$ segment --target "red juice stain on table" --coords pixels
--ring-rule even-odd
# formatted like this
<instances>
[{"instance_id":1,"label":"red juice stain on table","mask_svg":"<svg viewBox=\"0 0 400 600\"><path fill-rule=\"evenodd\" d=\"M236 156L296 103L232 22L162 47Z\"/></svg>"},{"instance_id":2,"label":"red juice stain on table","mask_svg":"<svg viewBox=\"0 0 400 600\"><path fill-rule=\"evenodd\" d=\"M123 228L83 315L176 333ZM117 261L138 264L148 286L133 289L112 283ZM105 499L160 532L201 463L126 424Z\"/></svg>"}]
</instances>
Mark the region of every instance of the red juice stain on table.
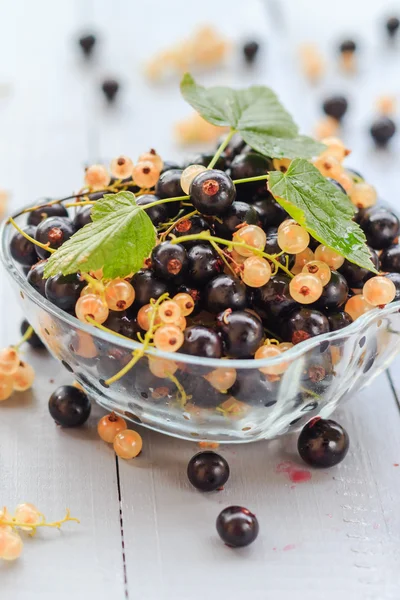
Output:
<instances>
[{"instance_id":1,"label":"red juice stain on table","mask_svg":"<svg viewBox=\"0 0 400 600\"><path fill-rule=\"evenodd\" d=\"M276 468L276 473L283 473L287 474L290 480L294 483L302 483L310 480L312 476L310 470L300 468L292 462L288 461L285 461L278 464Z\"/></svg>"}]
</instances>

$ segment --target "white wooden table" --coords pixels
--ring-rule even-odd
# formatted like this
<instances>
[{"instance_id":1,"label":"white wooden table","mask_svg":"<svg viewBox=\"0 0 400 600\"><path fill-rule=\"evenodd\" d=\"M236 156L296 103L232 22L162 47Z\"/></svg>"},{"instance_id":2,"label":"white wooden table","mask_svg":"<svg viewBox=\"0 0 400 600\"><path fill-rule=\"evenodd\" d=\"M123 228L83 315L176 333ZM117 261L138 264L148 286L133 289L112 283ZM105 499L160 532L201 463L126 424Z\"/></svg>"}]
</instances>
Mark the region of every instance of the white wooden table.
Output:
<instances>
[{"instance_id":1,"label":"white wooden table","mask_svg":"<svg viewBox=\"0 0 400 600\"><path fill-rule=\"evenodd\" d=\"M340 410L336 417L349 431L352 447L344 463L331 470L313 472L311 481L295 484L276 468L284 459L299 464L293 436L266 443L220 448L231 467L231 479L223 492L204 496L190 487L186 477L186 465L198 446L142 430L145 450L134 462L117 461L112 450L98 439L94 426L102 411L95 407L86 427L69 431L57 429L47 412L47 399L56 386L70 382L69 374L50 357L27 350L27 355L38 373L33 392L16 396L0 405L0 503L12 508L21 501L32 501L52 520L62 516L67 505L82 524L68 524L62 532L46 531L27 543L21 560L0 566L0 598L10 600L123 600L221 600L316 599L397 600L400 594L400 404L400 361ZM95 0L15 0L0 7L0 82L10 83L10 94L0 98L0 186L12 190L12 209L45 196L60 196L80 186L84 163L125 153L134 157L152 145L166 158L181 156L170 138L172 123L188 111L173 83L155 88L146 83L140 69L144 58L193 28L196 22L212 21L237 41L254 34L266 40L265 60L249 74L237 58L228 69L203 77L206 82L242 83L263 82L275 87L306 132L314 124L320 100L330 90L348 93L353 104L344 136L354 149L353 166L366 173L387 200L400 208L398 194L399 152L375 153L365 132L377 93L397 92L399 51L393 56L384 51L364 2L335 2L339 13L321 21L322 3L296 0L282 2L287 29L280 29L265 6L255 0L240 3L224 0L195 4L182 0L136 2ZM329 79L312 91L301 79L294 61L293 41L310 34L329 50L335 38L356 31L365 41L362 72L357 79L346 81L333 70ZM261 525L257 542L246 549L231 551L218 540L214 523L219 510L231 504L241 504L256 512ZM15 342L19 336L20 311L1 272L0 346ZM73 38L87 26L99 32L99 54L91 67L82 63ZM103 76L116 74L124 86L116 109L106 109L97 87ZM331 28L346 5L348 30Z\"/></svg>"}]
</instances>

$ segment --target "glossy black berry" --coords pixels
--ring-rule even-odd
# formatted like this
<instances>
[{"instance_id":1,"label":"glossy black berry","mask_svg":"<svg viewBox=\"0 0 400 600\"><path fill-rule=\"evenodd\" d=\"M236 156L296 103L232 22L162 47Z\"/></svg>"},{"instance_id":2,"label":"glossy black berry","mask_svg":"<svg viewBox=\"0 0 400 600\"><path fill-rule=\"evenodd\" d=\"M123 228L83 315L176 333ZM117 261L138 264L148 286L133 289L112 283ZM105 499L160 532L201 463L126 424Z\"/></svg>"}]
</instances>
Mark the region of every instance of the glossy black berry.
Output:
<instances>
[{"instance_id":1,"label":"glossy black berry","mask_svg":"<svg viewBox=\"0 0 400 600\"><path fill-rule=\"evenodd\" d=\"M80 37L78 41L84 55L87 57L91 56L96 42L96 36L92 34L88 34L81 37Z\"/></svg>"},{"instance_id":2,"label":"glossy black berry","mask_svg":"<svg viewBox=\"0 0 400 600\"><path fill-rule=\"evenodd\" d=\"M252 224L257 225L259 222L258 214L254 207L244 202L239 201L235 201L221 217L222 223L216 220L214 226L216 235L225 239L232 239L232 235L236 232L239 226L245 224Z\"/></svg>"},{"instance_id":3,"label":"glossy black berry","mask_svg":"<svg viewBox=\"0 0 400 600\"><path fill-rule=\"evenodd\" d=\"M337 181L331 178L326 178L327 180L328 181L336 187L343 193L347 195L347 193L343 186Z\"/></svg>"},{"instance_id":4,"label":"glossy black berry","mask_svg":"<svg viewBox=\"0 0 400 600\"><path fill-rule=\"evenodd\" d=\"M268 318L272 321L276 321L276 319L285 319L290 312L299 305L291 296L289 292L290 277L279 273L271 278L268 283L261 287L255 289L253 299L254 305L264 318Z\"/></svg>"},{"instance_id":5,"label":"glossy black berry","mask_svg":"<svg viewBox=\"0 0 400 600\"><path fill-rule=\"evenodd\" d=\"M230 275L224 274L220 274L210 281L206 287L204 300L207 310L213 314L217 314L229 308L233 310L244 310L246 307L246 287L241 280Z\"/></svg>"},{"instance_id":6,"label":"glossy black berry","mask_svg":"<svg viewBox=\"0 0 400 600\"><path fill-rule=\"evenodd\" d=\"M384 207L377 206L366 211L361 222L361 227L364 231L367 239L367 243L373 248L377 250L382 250L392 245L400 232L400 222L396 215L391 211Z\"/></svg>"},{"instance_id":7,"label":"glossy black berry","mask_svg":"<svg viewBox=\"0 0 400 600\"><path fill-rule=\"evenodd\" d=\"M337 312L332 312L327 315L328 317L330 331L336 331L342 329L347 326L351 324L353 321L352 317L348 313L344 311L339 311ZM400 275L399 280L400 282Z\"/></svg>"},{"instance_id":8,"label":"glossy black berry","mask_svg":"<svg viewBox=\"0 0 400 600\"><path fill-rule=\"evenodd\" d=\"M264 335L263 327L260 319L253 315L245 311L231 311L228 309L220 314L217 319L217 327L222 339L226 355L233 358L249 358L254 355L261 343Z\"/></svg>"},{"instance_id":9,"label":"glossy black berry","mask_svg":"<svg viewBox=\"0 0 400 600\"><path fill-rule=\"evenodd\" d=\"M240 154L245 146L245 142L244 141L239 134L235 134L231 139L228 144L224 151L227 161L231 161L239 154ZM217 143L216 149L218 149L220 145L225 139L226 135L220 138Z\"/></svg>"},{"instance_id":10,"label":"glossy black berry","mask_svg":"<svg viewBox=\"0 0 400 600\"><path fill-rule=\"evenodd\" d=\"M187 471L187 475L190 482L196 489L205 492L211 492L223 488L229 477L230 471L228 463L223 457L216 453L211 451L205 451L199 453L192 457L188 464Z\"/></svg>"},{"instance_id":11,"label":"glossy black berry","mask_svg":"<svg viewBox=\"0 0 400 600\"><path fill-rule=\"evenodd\" d=\"M319 335L329 332L329 322L326 316L317 310L304 308L300 308L293 311L285 320L282 326L282 333L284 340L292 343L297 344L310 338Z\"/></svg>"},{"instance_id":12,"label":"glossy black berry","mask_svg":"<svg viewBox=\"0 0 400 600\"><path fill-rule=\"evenodd\" d=\"M219 336L212 330L206 327L198 325L192 325L194 326L187 327L184 332L184 342L180 350L184 354L189 354L193 356L201 356L207 358L220 358L222 355L222 345Z\"/></svg>"},{"instance_id":13,"label":"glossy black berry","mask_svg":"<svg viewBox=\"0 0 400 600\"><path fill-rule=\"evenodd\" d=\"M350 39L346 40L345 40L340 44L339 49L341 53L351 53L356 51L357 47L356 42Z\"/></svg>"},{"instance_id":14,"label":"glossy black berry","mask_svg":"<svg viewBox=\"0 0 400 600\"><path fill-rule=\"evenodd\" d=\"M203 153L195 157L189 162L187 166L194 164L198 165L202 165L207 167L215 155L211 153ZM215 169L221 170L225 170L227 166L227 157L225 153L222 153L219 157L217 161L214 166Z\"/></svg>"},{"instance_id":15,"label":"glossy black berry","mask_svg":"<svg viewBox=\"0 0 400 600\"><path fill-rule=\"evenodd\" d=\"M32 225L36 226L40 224L46 218L55 216L60 217L69 217L68 212L66 208L61 204L46 205L45 203L35 210L30 212L28 216L27 221L28 225Z\"/></svg>"},{"instance_id":16,"label":"glossy black berry","mask_svg":"<svg viewBox=\"0 0 400 600\"><path fill-rule=\"evenodd\" d=\"M74 227L72 223L69 219L61 217L48 217L37 226L35 238L37 241L43 244L48 244L53 250L58 248L74 234ZM50 257L50 253L40 247L36 246L36 254L42 259Z\"/></svg>"},{"instance_id":17,"label":"glossy black berry","mask_svg":"<svg viewBox=\"0 0 400 600\"><path fill-rule=\"evenodd\" d=\"M119 334L136 340L137 338L136 334L140 331L140 329L137 323L136 319L130 316L129 311L110 311L109 316L105 322L104 326Z\"/></svg>"},{"instance_id":18,"label":"glossy black berry","mask_svg":"<svg viewBox=\"0 0 400 600\"><path fill-rule=\"evenodd\" d=\"M346 279L342 274L333 270L331 272L331 277L328 283L323 288L322 294L316 303L317 307L322 310L329 310L336 309L343 305L347 301L349 289Z\"/></svg>"},{"instance_id":19,"label":"glossy black berry","mask_svg":"<svg viewBox=\"0 0 400 600\"><path fill-rule=\"evenodd\" d=\"M270 227L265 230L267 238L265 247L264 252L271 255L276 254L280 254L280 255L277 259L282 265L286 266L291 270L295 264L296 256L292 254L285 253L281 254L282 252L278 244L278 227Z\"/></svg>"},{"instance_id":20,"label":"glossy black berry","mask_svg":"<svg viewBox=\"0 0 400 600\"><path fill-rule=\"evenodd\" d=\"M211 246L201 244L197 244L188 250L188 274L191 281L195 287L200 287L204 285L214 277L223 271L223 263L221 259Z\"/></svg>"},{"instance_id":21,"label":"glossy black berry","mask_svg":"<svg viewBox=\"0 0 400 600\"><path fill-rule=\"evenodd\" d=\"M323 104L323 109L326 115L330 116L339 121L343 118L348 108L348 101L344 96L338 95L336 96L332 96L326 99Z\"/></svg>"},{"instance_id":22,"label":"glossy black berry","mask_svg":"<svg viewBox=\"0 0 400 600\"><path fill-rule=\"evenodd\" d=\"M265 230L270 227L277 227L288 217L288 213L280 206L272 196L264 198L252 202L252 205L257 212L263 228Z\"/></svg>"},{"instance_id":23,"label":"glossy black berry","mask_svg":"<svg viewBox=\"0 0 400 600\"><path fill-rule=\"evenodd\" d=\"M202 305L202 292L193 285L185 284L181 284L176 288L176 293L185 293L189 294L192 298L194 302L194 309L190 316L194 316L200 312Z\"/></svg>"},{"instance_id":24,"label":"glossy black berry","mask_svg":"<svg viewBox=\"0 0 400 600\"><path fill-rule=\"evenodd\" d=\"M152 221L153 225L157 227L160 224L168 221L168 212L167 208L168 204L160 204L150 208L146 210L146 213ZM159 200L158 196L147 194L137 197L136 201L139 206L145 206Z\"/></svg>"},{"instance_id":25,"label":"glossy black berry","mask_svg":"<svg viewBox=\"0 0 400 600\"><path fill-rule=\"evenodd\" d=\"M46 281L44 278L44 269L47 261L41 261L32 266L32 267L27 275L27 282L38 292L43 296L45 296L45 287Z\"/></svg>"},{"instance_id":26,"label":"glossy black berry","mask_svg":"<svg viewBox=\"0 0 400 600\"><path fill-rule=\"evenodd\" d=\"M35 244L27 239L21 233L17 232L13 235L10 244L10 252L13 259L22 265L28 267L34 265L37 261L37 256ZM36 228L32 226L28 226L22 230L32 238L35 238Z\"/></svg>"},{"instance_id":27,"label":"glossy black berry","mask_svg":"<svg viewBox=\"0 0 400 600\"><path fill-rule=\"evenodd\" d=\"M341 462L345 457L349 448L349 438L347 433L344 428L333 420L327 420L316 417L306 424L299 436L298 441L298 451L302 459L309 465L313 467L325 468L334 466Z\"/></svg>"},{"instance_id":28,"label":"glossy black berry","mask_svg":"<svg viewBox=\"0 0 400 600\"><path fill-rule=\"evenodd\" d=\"M198 215L194 215L177 223L171 233L178 238L183 236L199 234L203 232L211 232L210 227L208 223L202 216ZM183 242L183 245L188 248L199 243L199 240L194 240L192 241L187 241Z\"/></svg>"},{"instance_id":29,"label":"glossy black berry","mask_svg":"<svg viewBox=\"0 0 400 600\"><path fill-rule=\"evenodd\" d=\"M181 169L181 166L177 163L173 161L164 161L163 164L162 171L161 169L161 174L162 174L167 171L173 169Z\"/></svg>"},{"instance_id":30,"label":"glossy black berry","mask_svg":"<svg viewBox=\"0 0 400 600\"><path fill-rule=\"evenodd\" d=\"M220 537L225 544L232 547L244 547L254 542L258 535L259 531L259 525L256 516L246 508L235 506L231 506L224 509L219 515L216 522L217 531Z\"/></svg>"},{"instance_id":31,"label":"glossy black berry","mask_svg":"<svg viewBox=\"0 0 400 600\"><path fill-rule=\"evenodd\" d=\"M102 82L101 88L108 102L110 103L114 102L116 96L119 90L120 86L119 82L117 80L113 79L108 79Z\"/></svg>"},{"instance_id":32,"label":"glossy black berry","mask_svg":"<svg viewBox=\"0 0 400 600\"><path fill-rule=\"evenodd\" d=\"M400 22L399 18L395 16L391 16L393 17L388 18L385 25L389 36L392 38L395 36L399 28Z\"/></svg>"},{"instance_id":33,"label":"glossy black berry","mask_svg":"<svg viewBox=\"0 0 400 600\"><path fill-rule=\"evenodd\" d=\"M231 206L235 199L236 195L236 189L231 179L225 172L215 169L211 169L203 172L196 176L192 182L190 188L190 195L193 206L201 213L207 215L221 215Z\"/></svg>"},{"instance_id":34,"label":"glossy black berry","mask_svg":"<svg viewBox=\"0 0 400 600\"><path fill-rule=\"evenodd\" d=\"M400 299L400 273L392 272L393 273L388 273L384 276L391 280L394 284L396 289L396 293L394 298L393 301L396 301Z\"/></svg>"},{"instance_id":35,"label":"glossy black berry","mask_svg":"<svg viewBox=\"0 0 400 600\"><path fill-rule=\"evenodd\" d=\"M343 264L340 268L339 271L345 278L348 284L351 289L362 289L365 282L369 279L374 276L374 273L349 261L346 259ZM372 262L376 269L379 269L379 258L377 254L373 249L369 247L370 254Z\"/></svg>"},{"instance_id":36,"label":"glossy black berry","mask_svg":"<svg viewBox=\"0 0 400 600\"><path fill-rule=\"evenodd\" d=\"M253 63L256 57L259 50L259 43L255 41L250 41L246 43L245 43L243 47L243 53L245 60L249 63Z\"/></svg>"},{"instance_id":37,"label":"glossy black berry","mask_svg":"<svg viewBox=\"0 0 400 600\"><path fill-rule=\"evenodd\" d=\"M50 397L49 402L49 410L50 414L56 423L63 427L76 427L84 424L87 420L91 411L91 404L89 398L84 392L73 386L68 385L64 385L55 390Z\"/></svg>"},{"instance_id":38,"label":"glossy black berry","mask_svg":"<svg viewBox=\"0 0 400 600\"><path fill-rule=\"evenodd\" d=\"M172 280L177 279L186 273L188 266L188 258L186 250L181 244L173 244L167 241L156 246L151 253L151 262L153 270L156 276L168 280Z\"/></svg>"},{"instance_id":39,"label":"glossy black berry","mask_svg":"<svg viewBox=\"0 0 400 600\"><path fill-rule=\"evenodd\" d=\"M45 346L39 337L35 332L33 332L29 339L28 338L27 342L32 348L37 349L43 349L46 347ZM28 321L27 320L23 320L20 326L20 331L22 336L25 335L26 331L29 329L30 325Z\"/></svg>"},{"instance_id":40,"label":"glossy black berry","mask_svg":"<svg viewBox=\"0 0 400 600\"><path fill-rule=\"evenodd\" d=\"M253 369L242 369L237 371L237 377L235 382L228 393L238 400L246 403L252 406L270 407L277 403L277 394L279 387L278 383L267 379L260 371Z\"/></svg>"},{"instance_id":41,"label":"glossy black berry","mask_svg":"<svg viewBox=\"0 0 400 600\"><path fill-rule=\"evenodd\" d=\"M132 284L135 290L135 305L139 308L144 305L150 303L150 299L158 299L163 294L168 292L168 284L164 281L158 278L157 277L154 272L148 269L144 269L137 272L132 279Z\"/></svg>"},{"instance_id":42,"label":"glossy black berry","mask_svg":"<svg viewBox=\"0 0 400 600\"><path fill-rule=\"evenodd\" d=\"M231 164L230 173L232 180L254 177L267 174L273 167L270 159L262 155L255 152L251 152L239 155L235 157ZM267 190L266 185L266 181L259 181L257 182L250 182L238 184L237 189L237 199L247 202L251 202L252 198L258 191L263 189Z\"/></svg>"},{"instance_id":43,"label":"glossy black berry","mask_svg":"<svg viewBox=\"0 0 400 600\"><path fill-rule=\"evenodd\" d=\"M76 274L73 274L64 276L60 273L55 276L48 278L45 285L45 295L48 300L63 310L68 311L73 310L83 288L87 283Z\"/></svg>"},{"instance_id":44,"label":"glossy black berry","mask_svg":"<svg viewBox=\"0 0 400 600\"><path fill-rule=\"evenodd\" d=\"M396 272L400 273L400 246L396 244L391 246L383 251L380 256L380 265L382 271L391 272Z\"/></svg>"},{"instance_id":45,"label":"glossy black berry","mask_svg":"<svg viewBox=\"0 0 400 600\"><path fill-rule=\"evenodd\" d=\"M161 174L155 188L156 195L161 199L184 196L185 194L181 187L180 181L182 173L182 169L169 169ZM165 204L169 217L173 218L177 215L180 209L180 202L173 202Z\"/></svg>"},{"instance_id":46,"label":"glossy black berry","mask_svg":"<svg viewBox=\"0 0 400 600\"><path fill-rule=\"evenodd\" d=\"M73 220L73 226L76 231L82 228L86 225L92 222L91 215L91 206L88 206L78 210Z\"/></svg>"},{"instance_id":47,"label":"glossy black berry","mask_svg":"<svg viewBox=\"0 0 400 600\"><path fill-rule=\"evenodd\" d=\"M362 174L354 169L346 167L346 171L352 178L355 183L365 181L365 179Z\"/></svg>"},{"instance_id":48,"label":"glossy black berry","mask_svg":"<svg viewBox=\"0 0 400 600\"><path fill-rule=\"evenodd\" d=\"M392 138L396 132L396 125L394 121L388 117L378 117L380 118L373 122L369 130L372 137L376 145L382 147L387 145Z\"/></svg>"}]
</instances>

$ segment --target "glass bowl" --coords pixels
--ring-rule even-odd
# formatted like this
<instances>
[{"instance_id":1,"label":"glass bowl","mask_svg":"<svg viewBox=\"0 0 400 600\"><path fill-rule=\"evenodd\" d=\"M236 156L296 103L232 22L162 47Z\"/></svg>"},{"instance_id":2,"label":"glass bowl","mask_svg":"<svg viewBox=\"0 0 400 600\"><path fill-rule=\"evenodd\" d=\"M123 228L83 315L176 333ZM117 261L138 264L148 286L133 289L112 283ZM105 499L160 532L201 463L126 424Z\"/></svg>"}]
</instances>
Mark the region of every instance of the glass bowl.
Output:
<instances>
[{"instance_id":1,"label":"glass bowl","mask_svg":"<svg viewBox=\"0 0 400 600\"><path fill-rule=\"evenodd\" d=\"M113 410L127 419L163 433L190 440L241 443L271 438L301 427L313 416L328 417L341 401L349 397L383 371L400 349L400 301L371 311L343 330L322 335L302 342L275 359L249 360L210 359L149 349L130 372L107 388L103 382L120 370L130 360L132 351L141 347L139 343L103 332L59 309L44 298L27 283L25 276L10 254L9 243L15 228L3 223L1 230L1 259L18 293L24 314L49 350L71 373L93 399L109 411ZM227 393L218 392L206 379L217 369L236 370L236 381ZM149 369L149 361L153 368L161 365L163 360L171 361L167 370L174 373L171 378L155 377ZM21 226L26 222L21 215L15 219ZM260 369L281 373L265 375Z\"/></svg>"}]
</instances>

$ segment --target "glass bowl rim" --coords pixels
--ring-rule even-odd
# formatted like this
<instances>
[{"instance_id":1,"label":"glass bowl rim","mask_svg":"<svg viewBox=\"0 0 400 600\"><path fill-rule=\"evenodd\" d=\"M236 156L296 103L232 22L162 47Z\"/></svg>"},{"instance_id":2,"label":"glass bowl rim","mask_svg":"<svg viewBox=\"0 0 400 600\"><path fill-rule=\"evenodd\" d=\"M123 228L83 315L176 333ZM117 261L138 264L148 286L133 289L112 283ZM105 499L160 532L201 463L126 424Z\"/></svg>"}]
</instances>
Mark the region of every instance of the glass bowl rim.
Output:
<instances>
[{"instance_id":1,"label":"glass bowl rim","mask_svg":"<svg viewBox=\"0 0 400 600\"><path fill-rule=\"evenodd\" d=\"M330 332L310 338L294 346L277 357L264 359L250 359L208 358L179 353L164 352L152 347L146 349L145 354L182 363L214 368L258 369L279 364L281 362L292 362L309 351L325 342L337 342L354 334L361 333L364 327L378 318L384 318L400 309L400 300L387 305L382 309L376 308L363 315L351 324L340 330ZM0 259L7 272L14 280L25 294L42 310L51 314L71 328L77 329L94 337L111 344L117 344L132 352L142 348L142 344L129 338L109 333L82 322L73 316L54 305L28 284L27 280L16 266L10 252L8 228L13 228L6 218L2 223L0 229ZM21 217L21 210L13 218Z\"/></svg>"}]
</instances>

